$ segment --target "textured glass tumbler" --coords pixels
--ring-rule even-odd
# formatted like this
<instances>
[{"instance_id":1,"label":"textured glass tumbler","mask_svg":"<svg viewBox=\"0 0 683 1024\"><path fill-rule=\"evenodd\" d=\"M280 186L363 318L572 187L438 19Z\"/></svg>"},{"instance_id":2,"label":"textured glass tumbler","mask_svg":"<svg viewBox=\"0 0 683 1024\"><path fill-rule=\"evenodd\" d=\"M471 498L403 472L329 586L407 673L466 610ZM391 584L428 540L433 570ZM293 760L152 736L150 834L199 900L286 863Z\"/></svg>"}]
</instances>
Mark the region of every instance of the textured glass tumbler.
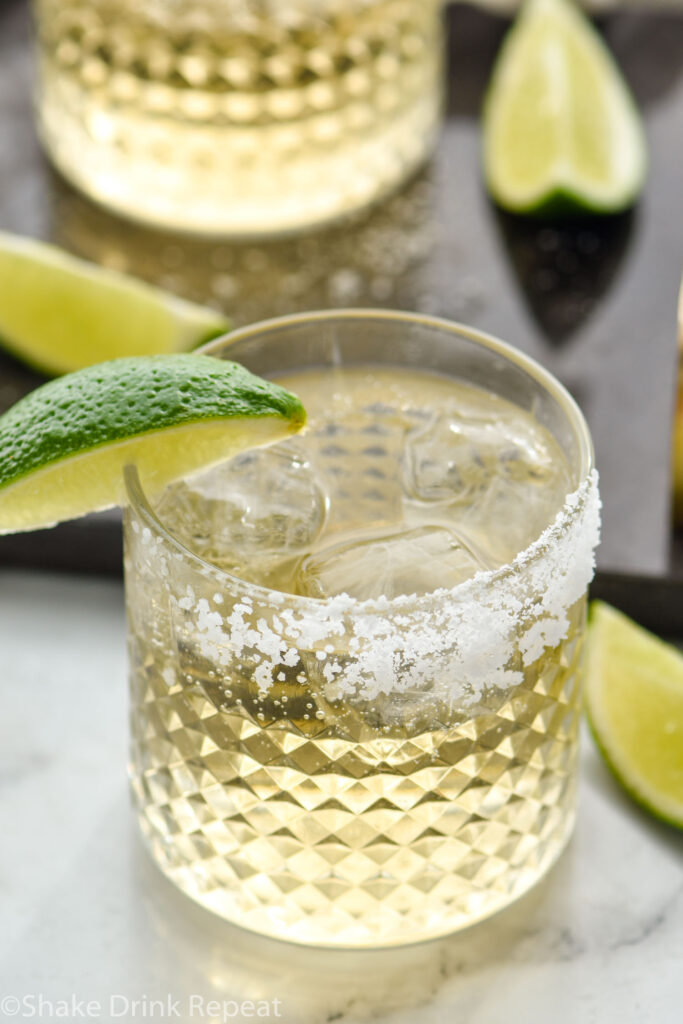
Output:
<instances>
[{"instance_id":1,"label":"textured glass tumbler","mask_svg":"<svg viewBox=\"0 0 683 1024\"><path fill-rule=\"evenodd\" d=\"M429 154L438 130L442 90L442 37L439 0L153 0L35 0L39 69L38 117L40 134L54 163L75 186L118 213L169 229L247 237L295 231L337 218L376 200L399 185Z\"/></svg>"},{"instance_id":2,"label":"textured glass tumbler","mask_svg":"<svg viewBox=\"0 0 683 1024\"><path fill-rule=\"evenodd\" d=\"M295 596L248 583L196 556L168 531L133 469L127 470L129 504L125 518L127 608L129 621L132 746L130 768L134 800L146 843L161 869L190 897L233 922L271 936L317 945L367 947L412 942L457 930L498 911L534 885L558 857L572 831L575 809L581 658L586 595L599 528L599 501L590 438L582 414L561 385L532 361L504 344L465 327L402 312L347 311L289 317L244 329L206 347L214 356L236 360L261 375L369 364L434 372L485 388L527 411L554 436L566 458L572 489L547 529L511 562L449 589L417 596L359 602L345 596L323 599ZM344 437L336 435L335 451L343 453Z\"/></svg>"}]
</instances>

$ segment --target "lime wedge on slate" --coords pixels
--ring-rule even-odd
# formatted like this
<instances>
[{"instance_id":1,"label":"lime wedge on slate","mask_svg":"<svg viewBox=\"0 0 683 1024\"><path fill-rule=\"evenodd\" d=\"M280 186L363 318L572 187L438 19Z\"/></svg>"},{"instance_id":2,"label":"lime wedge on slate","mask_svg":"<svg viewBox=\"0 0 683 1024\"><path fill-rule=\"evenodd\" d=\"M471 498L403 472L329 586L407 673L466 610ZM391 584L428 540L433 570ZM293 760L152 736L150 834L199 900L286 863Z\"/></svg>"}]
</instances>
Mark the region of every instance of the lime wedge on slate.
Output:
<instances>
[{"instance_id":1,"label":"lime wedge on slate","mask_svg":"<svg viewBox=\"0 0 683 1024\"><path fill-rule=\"evenodd\" d=\"M632 205L643 185L646 169L646 146L638 112L628 88L602 38L571 0L528 0L504 42L495 65L484 108L484 167L488 190L499 205L513 212L555 215L592 212L613 213Z\"/></svg>"},{"instance_id":2,"label":"lime wedge on slate","mask_svg":"<svg viewBox=\"0 0 683 1024\"><path fill-rule=\"evenodd\" d=\"M40 528L123 502L123 466L134 463L147 490L160 489L170 481L246 449L272 443L302 429L306 414L298 398L279 386L255 376L237 364L198 354L180 354L169 356L135 357L103 363L51 381L27 395L0 417L0 534Z\"/></svg>"},{"instance_id":3,"label":"lime wedge on slate","mask_svg":"<svg viewBox=\"0 0 683 1024\"><path fill-rule=\"evenodd\" d=\"M67 373L98 362L128 356L175 353L189 350L229 329L231 323L220 313L186 301L126 275L102 268L72 256L56 247L30 239L0 232L0 343L18 358L48 375Z\"/></svg>"},{"instance_id":4,"label":"lime wedge on slate","mask_svg":"<svg viewBox=\"0 0 683 1024\"><path fill-rule=\"evenodd\" d=\"M656 816L683 829L683 656L678 650L662 641L607 604L595 601L591 607L586 685L586 701L589 723L600 750L613 773L635 800Z\"/></svg>"}]
</instances>

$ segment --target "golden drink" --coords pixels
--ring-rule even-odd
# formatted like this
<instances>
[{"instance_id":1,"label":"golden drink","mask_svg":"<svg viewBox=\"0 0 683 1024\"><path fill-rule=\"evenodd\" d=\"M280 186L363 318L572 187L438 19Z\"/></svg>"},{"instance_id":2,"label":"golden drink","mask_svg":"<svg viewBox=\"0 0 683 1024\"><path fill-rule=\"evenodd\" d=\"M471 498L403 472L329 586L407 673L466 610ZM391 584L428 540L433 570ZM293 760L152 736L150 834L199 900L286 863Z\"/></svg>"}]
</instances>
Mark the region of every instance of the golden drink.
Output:
<instances>
[{"instance_id":1,"label":"golden drink","mask_svg":"<svg viewBox=\"0 0 683 1024\"><path fill-rule=\"evenodd\" d=\"M438 373L384 364L298 371L276 378L300 395L309 413L309 430L296 439L245 455L169 488L148 512L133 478L127 534L127 578L131 641L132 781L142 829L160 867L188 894L219 914L256 931L314 944L361 946L409 942L463 927L501 908L533 885L557 858L573 825L579 703L579 670L586 590L597 526L597 498L592 480L576 481L576 466L536 415L485 389Z\"/></svg>"},{"instance_id":2,"label":"golden drink","mask_svg":"<svg viewBox=\"0 0 683 1024\"><path fill-rule=\"evenodd\" d=\"M296 230L336 218L371 202L400 184L427 156L438 128L441 88L440 4L433 0L153 0L36 0L40 79L39 126L49 152L61 172L93 198L130 217L169 228L249 236Z\"/></svg>"}]
</instances>

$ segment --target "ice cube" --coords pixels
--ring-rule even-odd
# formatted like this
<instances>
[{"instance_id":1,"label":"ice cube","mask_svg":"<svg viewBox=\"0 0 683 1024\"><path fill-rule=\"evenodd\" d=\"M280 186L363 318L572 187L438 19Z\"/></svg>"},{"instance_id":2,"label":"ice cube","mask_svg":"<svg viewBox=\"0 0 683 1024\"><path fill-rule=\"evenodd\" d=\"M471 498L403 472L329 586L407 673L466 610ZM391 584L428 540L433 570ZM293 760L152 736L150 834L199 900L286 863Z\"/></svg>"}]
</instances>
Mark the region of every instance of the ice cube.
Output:
<instances>
[{"instance_id":1,"label":"ice cube","mask_svg":"<svg viewBox=\"0 0 683 1024\"><path fill-rule=\"evenodd\" d=\"M497 409L487 416L482 413L450 411L437 416L423 429L418 428L407 441L403 460L403 479L407 495L422 501L469 501L479 491L486 490L492 476L525 480L530 478L536 481L547 478L553 471L553 454L548 446L549 437L527 412Z\"/></svg>"},{"instance_id":2,"label":"ice cube","mask_svg":"<svg viewBox=\"0 0 683 1024\"><path fill-rule=\"evenodd\" d=\"M171 532L196 553L221 567L257 582L276 586L279 575L295 568L297 562L315 541L322 529L326 513L326 497L313 469L290 441L280 445L243 454L205 472L170 487L165 491L157 507L157 512Z\"/></svg>"},{"instance_id":3,"label":"ice cube","mask_svg":"<svg viewBox=\"0 0 683 1024\"><path fill-rule=\"evenodd\" d=\"M435 416L424 429L415 431L407 441L403 463L403 483L409 515L412 506L414 520L429 513L431 521L447 522L489 566L499 565L511 559L539 535L559 508L569 488L569 472L566 462L553 438L528 412L494 404L489 414L477 409L453 410Z\"/></svg>"},{"instance_id":4,"label":"ice cube","mask_svg":"<svg viewBox=\"0 0 683 1024\"><path fill-rule=\"evenodd\" d=\"M453 513L457 528L466 540L491 567L496 567L507 563L537 539L553 518L559 508L567 489L557 491L525 481L492 475L485 489L480 490L471 506L467 508L456 508Z\"/></svg>"},{"instance_id":5,"label":"ice cube","mask_svg":"<svg viewBox=\"0 0 683 1024\"><path fill-rule=\"evenodd\" d=\"M355 542L349 541L321 549L303 560L297 574L297 591L301 594L321 598L345 593L360 600L384 597L392 598L402 594L422 594L444 587L451 587L474 575L483 565L452 531L443 527L427 526Z\"/></svg>"}]
</instances>

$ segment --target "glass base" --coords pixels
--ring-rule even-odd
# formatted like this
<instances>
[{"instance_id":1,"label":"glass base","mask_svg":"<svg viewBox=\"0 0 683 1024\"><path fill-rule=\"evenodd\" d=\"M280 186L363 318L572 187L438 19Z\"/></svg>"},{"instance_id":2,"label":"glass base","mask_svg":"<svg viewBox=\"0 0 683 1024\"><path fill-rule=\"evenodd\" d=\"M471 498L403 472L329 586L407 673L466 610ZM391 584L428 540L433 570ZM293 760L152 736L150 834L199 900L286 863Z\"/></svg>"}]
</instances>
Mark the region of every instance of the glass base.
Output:
<instances>
[{"instance_id":1,"label":"glass base","mask_svg":"<svg viewBox=\"0 0 683 1024\"><path fill-rule=\"evenodd\" d=\"M330 139L315 137L315 124L275 125L240 129L211 124L193 125L170 119L157 124L147 115L130 107L94 109L99 100L79 84L46 68L39 112L39 131L49 157L67 180L94 201L127 218L154 227L190 233L239 238L269 237L289 234L327 224L369 206L393 192L421 166L434 148L440 120L440 88L436 85L363 131L350 131L341 112Z\"/></svg>"},{"instance_id":2,"label":"glass base","mask_svg":"<svg viewBox=\"0 0 683 1024\"><path fill-rule=\"evenodd\" d=\"M466 906L434 908L421 914L417 908L413 919L405 919L395 931L390 930L394 922L389 920L385 927L375 930L369 921L358 921L355 926L340 922L332 916L328 919L312 916L289 924L286 909L271 906L258 912L244 908L240 890L218 890L206 887L206 875L198 865L179 868L173 865L173 857L141 816L140 821L145 847L163 874L187 896L201 906L232 924L265 937L298 945L332 949L379 949L409 945L441 938L469 928L506 909L525 895L539 883L555 865L567 847L574 831L575 815L573 811L564 821L562 830L556 834L537 864L517 873L511 872L507 880L507 891L492 891L472 895L465 901Z\"/></svg>"}]
</instances>

